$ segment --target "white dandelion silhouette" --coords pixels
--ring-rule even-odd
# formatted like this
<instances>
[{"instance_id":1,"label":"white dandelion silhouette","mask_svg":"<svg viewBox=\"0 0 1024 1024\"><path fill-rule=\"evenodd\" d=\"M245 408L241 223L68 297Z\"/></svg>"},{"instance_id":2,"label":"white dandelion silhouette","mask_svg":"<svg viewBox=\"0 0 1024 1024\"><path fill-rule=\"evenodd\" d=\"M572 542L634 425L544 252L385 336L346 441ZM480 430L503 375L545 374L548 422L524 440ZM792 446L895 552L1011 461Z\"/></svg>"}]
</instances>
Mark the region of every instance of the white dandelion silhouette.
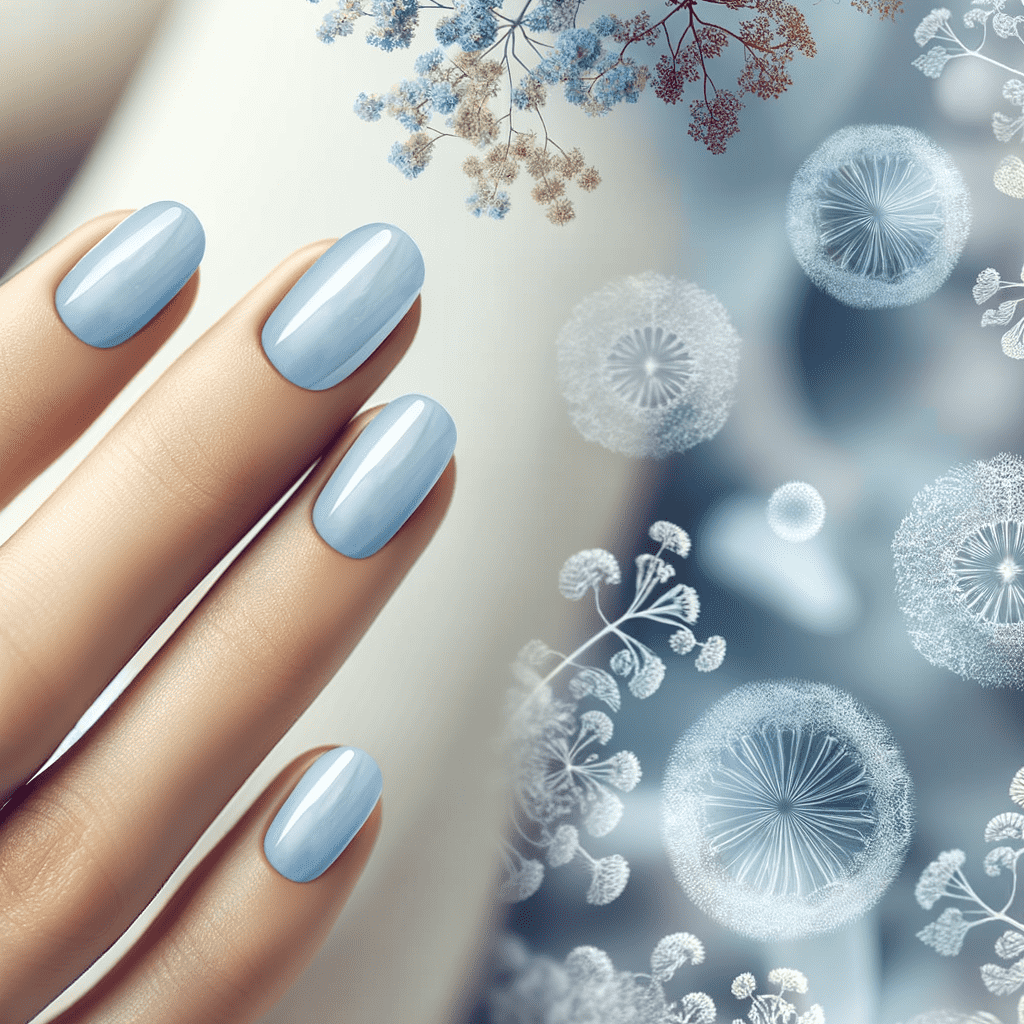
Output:
<instances>
[{"instance_id":1,"label":"white dandelion silhouette","mask_svg":"<svg viewBox=\"0 0 1024 1024\"><path fill-rule=\"evenodd\" d=\"M661 458L687 449L715 435L728 418L736 382L740 342L725 310L716 298L688 281L649 272L610 283L578 304L557 338L560 383L574 424L584 437L628 456Z\"/></svg>"},{"instance_id":2,"label":"white dandelion silhouette","mask_svg":"<svg viewBox=\"0 0 1024 1024\"><path fill-rule=\"evenodd\" d=\"M785 680L742 686L721 700L677 742L668 764L663 785L663 838L677 879L690 898L710 916L740 933L761 940L796 937L831 930L863 914L877 900L898 871L911 835L912 785L901 754L884 724L846 693L822 684Z\"/></svg>"},{"instance_id":3,"label":"white dandelion silhouette","mask_svg":"<svg viewBox=\"0 0 1024 1024\"><path fill-rule=\"evenodd\" d=\"M1003 453L990 460L960 465L919 493L894 536L893 547L898 596L914 647L930 662L986 685L1024 685L1024 459Z\"/></svg>"},{"instance_id":4,"label":"white dandelion silhouette","mask_svg":"<svg viewBox=\"0 0 1024 1024\"><path fill-rule=\"evenodd\" d=\"M971 221L970 197L963 180L948 154L919 132L906 127L890 125L860 125L844 128L829 137L802 165L792 181L787 206L787 231L795 256L812 282L841 302L853 307L878 308L911 305L934 293L949 276L965 244Z\"/></svg>"},{"instance_id":5,"label":"white dandelion silhouette","mask_svg":"<svg viewBox=\"0 0 1024 1024\"><path fill-rule=\"evenodd\" d=\"M773 532L783 540L798 543L808 541L819 532L824 522L826 511L825 504L818 491L812 485L802 482L792 481L777 488L769 498L766 511L768 521Z\"/></svg>"}]
</instances>

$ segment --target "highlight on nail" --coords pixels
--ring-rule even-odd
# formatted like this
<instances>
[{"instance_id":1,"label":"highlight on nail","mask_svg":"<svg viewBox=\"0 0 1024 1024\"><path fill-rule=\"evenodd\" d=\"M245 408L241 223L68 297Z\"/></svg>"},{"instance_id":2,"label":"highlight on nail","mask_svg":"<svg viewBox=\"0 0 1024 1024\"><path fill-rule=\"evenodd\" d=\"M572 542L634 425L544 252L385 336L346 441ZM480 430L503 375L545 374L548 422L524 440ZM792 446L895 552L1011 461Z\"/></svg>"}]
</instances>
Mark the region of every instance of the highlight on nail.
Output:
<instances>
[{"instance_id":1,"label":"highlight on nail","mask_svg":"<svg viewBox=\"0 0 1024 1024\"><path fill-rule=\"evenodd\" d=\"M264 852L269 864L281 875L293 882L308 882L318 877L332 865L363 826L379 800L383 784L380 768L370 755L355 747L338 747L324 753L308 768L272 821L264 840Z\"/></svg>"},{"instance_id":2,"label":"highlight on nail","mask_svg":"<svg viewBox=\"0 0 1024 1024\"><path fill-rule=\"evenodd\" d=\"M426 396L411 393L388 404L366 427L348 451L315 501L312 520L318 533L335 550L351 558L365 558L377 552L395 535L437 482L454 452L457 436L454 421L441 404Z\"/></svg>"},{"instance_id":3,"label":"highlight on nail","mask_svg":"<svg viewBox=\"0 0 1024 1024\"><path fill-rule=\"evenodd\" d=\"M55 293L55 308L62 321L78 339L96 348L114 348L134 335L153 319L181 289L199 266L205 250L205 233L196 215L182 203L160 201L149 205L130 215L87 252L62 280Z\"/></svg>"},{"instance_id":4,"label":"highlight on nail","mask_svg":"<svg viewBox=\"0 0 1024 1024\"><path fill-rule=\"evenodd\" d=\"M410 309L424 282L424 262L416 244L403 230L386 223L370 223L347 234L328 249L295 284L270 315L261 333L261 345L269 361L288 381L308 390L323 390L336 385L353 373L380 345Z\"/></svg>"}]
</instances>

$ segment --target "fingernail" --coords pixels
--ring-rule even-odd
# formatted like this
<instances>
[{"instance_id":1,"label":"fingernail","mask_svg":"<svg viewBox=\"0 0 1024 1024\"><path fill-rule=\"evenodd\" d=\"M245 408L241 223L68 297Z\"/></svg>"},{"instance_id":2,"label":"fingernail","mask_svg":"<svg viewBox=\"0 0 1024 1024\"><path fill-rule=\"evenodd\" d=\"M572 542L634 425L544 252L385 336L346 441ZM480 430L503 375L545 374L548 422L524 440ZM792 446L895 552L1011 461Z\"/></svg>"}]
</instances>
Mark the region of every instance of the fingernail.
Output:
<instances>
[{"instance_id":1,"label":"fingernail","mask_svg":"<svg viewBox=\"0 0 1024 1024\"><path fill-rule=\"evenodd\" d=\"M408 311L420 290L424 279L424 264L419 249L409 236L398 228L384 223L373 223L354 230L332 245L290 290L268 319L262 331L262 346L271 363L289 381L308 390L325 390L345 379L372 354Z\"/></svg>"},{"instance_id":2,"label":"fingernail","mask_svg":"<svg viewBox=\"0 0 1024 1024\"><path fill-rule=\"evenodd\" d=\"M264 839L264 852L271 866L284 877L295 882L310 882L326 871L348 845L370 815L382 792L382 774L374 759L362 750L349 747L339 747L322 754L304 774L275 817Z\"/></svg>"},{"instance_id":3,"label":"fingernail","mask_svg":"<svg viewBox=\"0 0 1024 1024\"><path fill-rule=\"evenodd\" d=\"M124 342L148 323L180 290L198 267L205 251L205 233L196 215L181 203L163 201L148 205L129 216L94 246L61 281L55 295L56 309L63 322L80 340L96 348L112 348Z\"/></svg>"},{"instance_id":4,"label":"fingernail","mask_svg":"<svg viewBox=\"0 0 1024 1024\"><path fill-rule=\"evenodd\" d=\"M344 457L314 503L313 522L318 533L331 547L350 558L365 558L377 552L398 531L435 484L451 458L456 444L456 425L442 405L424 395L410 394L389 403L365 428Z\"/></svg>"}]
</instances>

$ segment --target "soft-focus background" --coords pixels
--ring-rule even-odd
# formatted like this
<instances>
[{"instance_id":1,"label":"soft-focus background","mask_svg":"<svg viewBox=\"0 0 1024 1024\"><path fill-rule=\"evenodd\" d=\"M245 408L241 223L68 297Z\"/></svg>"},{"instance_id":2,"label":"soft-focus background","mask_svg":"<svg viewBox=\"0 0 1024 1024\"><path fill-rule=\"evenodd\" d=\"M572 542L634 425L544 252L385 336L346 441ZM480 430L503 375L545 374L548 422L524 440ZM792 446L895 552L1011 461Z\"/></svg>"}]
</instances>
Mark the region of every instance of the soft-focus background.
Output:
<instances>
[{"instance_id":1,"label":"soft-focus background","mask_svg":"<svg viewBox=\"0 0 1024 1024\"><path fill-rule=\"evenodd\" d=\"M1006 277L1024 258L1024 204L994 190L991 171L1008 149L993 138L989 122L1006 74L963 64L933 83L913 68L913 29L931 5L911 0L894 27L831 0L802 5L818 41L818 56L794 62L795 85L777 102L750 101L725 156L711 156L685 135L685 107L666 108L649 95L598 120L550 102L551 135L578 143L604 178L567 228L553 228L523 195L503 224L468 216L458 144L410 183L385 163L396 128L359 122L350 111L356 93L383 89L410 72L411 55L374 52L357 36L326 48L313 37L324 9L295 0L0 2L0 266L28 260L79 222L102 210L174 198L192 206L208 231L200 299L185 325L84 439L0 517L0 537L9 535L157 374L243 291L297 245L379 218L399 223L419 241L429 268L416 345L374 401L422 390L445 402L460 427L458 493L442 532L348 665L244 788L182 871L227 829L256 791L294 752L324 741L359 743L382 761L388 786L388 823L369 871L319 959L267 1021L442 1021L483 1013L475 989L485 985L494 872L491 834L502 814L489 768L509 659L532 636L559 645L590 627L554 588L561 561L577 549L607 546L627 565L653 519L666 518L690 530L696 547L679 576L701 593L700 635L723 634L730 650L719 672L698 676L690 659L677 659L658 693L645 702L626 700L616 719L615 747L635 750L645 769L617 830L588 849L628 856L633 872L624 894L608 907L586 907L582 872L554 870L538 894L513 909L509 923L533 949L560 960L579 943L605 947L619 968L645 971L652 945L667 932L689 930L705 941L709 959L685 980L717 998L721 1020L741 1015L727 988L735 974L783 965L805 970L831 1024L892 1024L932 1008L987 1009L1011 1020L1016 1006L983 990L977 965L992 961L992 935L972 935L957 959L942 959L914 936L931 919L912 898L918 873L940 850L961 846L979 876L984 822L1009 807L1005 787L1024 759L1018 694L981 688L928 665L910 646L893 592L891 537L916 492L958 462L1021 450L1023 366L1000 353L997 328L982 329L969 290L982 267L999 266ZM868 917L830 937L765 947L723 931L684 898L660 845L658 785L675 739L732 685L783 676L813 679L846 688L886 720L904 751L916 785L917 833L901 876ZM744 341L736 408L716 439L660 463L633 462L584 441L572 430L557 388L554 338L573 305L610 279L650 269L686 277L720 297ZM828 133L858 121L908 124L951 152L974 198L973 230L958 268L937 295L904 311L851 311L811 287L792 257L783 229L785 194L795 169ZM772 488L795 477L814 484L829 509L823 534L803 547L776 544L758 516ZM67 997L73 996L125 948L122 942ZM665 631L643 638L664 655Z\"/></svg>"}]
</instances>

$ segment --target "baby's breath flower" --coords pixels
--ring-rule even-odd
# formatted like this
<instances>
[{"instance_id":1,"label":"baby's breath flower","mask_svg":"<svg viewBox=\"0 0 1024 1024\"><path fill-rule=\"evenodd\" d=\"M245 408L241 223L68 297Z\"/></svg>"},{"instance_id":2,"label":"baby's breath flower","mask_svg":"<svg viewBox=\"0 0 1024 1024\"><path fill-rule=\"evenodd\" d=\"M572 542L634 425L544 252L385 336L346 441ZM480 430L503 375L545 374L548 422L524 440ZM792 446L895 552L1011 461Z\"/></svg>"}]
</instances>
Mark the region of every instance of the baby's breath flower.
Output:
<instances>
[{"instance_id":1,"label":"baby's breath flower","mask_svg":"<svg viewBox=\"0 0 1024 1024\"><path fill-rule=\"evenodd\" d=\"M547 212L548 219L553 223L557 225L563 225L575 218L575 211L572 202L566 198L561 198L552 203Z\"/></svg>"}]
</instances>

